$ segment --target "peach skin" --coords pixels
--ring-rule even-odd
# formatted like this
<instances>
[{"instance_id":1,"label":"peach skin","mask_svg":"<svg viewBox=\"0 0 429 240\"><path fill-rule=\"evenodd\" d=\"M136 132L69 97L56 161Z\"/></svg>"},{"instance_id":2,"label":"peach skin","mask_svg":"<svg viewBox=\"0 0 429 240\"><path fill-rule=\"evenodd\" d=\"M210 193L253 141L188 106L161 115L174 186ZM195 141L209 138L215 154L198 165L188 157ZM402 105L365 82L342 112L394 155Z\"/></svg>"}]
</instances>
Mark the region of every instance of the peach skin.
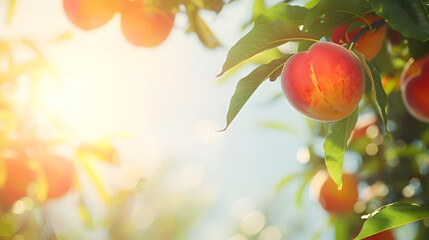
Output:
<instances>
[{"instance_id":1,"label":"peach skin","mask_svg":"<svg viewBox=\"0 0 429 240\"><path fill-rule=\"evenodd\" d=\"M26 196L27 196L27 189L31 183L36 182L36 172L31 167L31 162L25 155L21 153L17 153L15 157L1 159L2 163L0 164L4 167L6 176L6 180L0 188L0 204L3 208L7 208L12 206L16 201Z\"/></svg>"},{"instance_id":2,"label":"peach skin","mask_svg":"<svg viewBox=\"0 0 429 240\"><path fill-rule=\"evenodd\" d=\"M344 173L342 178L343 182L343 186L342 190L338 190L338 187L329 175L327 175L320 189L319 196L319 201L321 205L326 211L330 213L339 215L348 213L353 212L353 208L358 199L358 191L357 187L358 183L354 176L348 173Z\"/></svg>"},{"instance_id":3,"label":"peach skin","mask_svg":"<svg viewBox=\"0 0 429 240\"><path fill-rule=\"evenodd\" d=\"M410 63L405 66L402 72L400 80L400 84L402 96L403 101L406 108L411 115L415 118L425 123L429 123L429 53L427 55Z\"/></svg>"},{"instance_id":4,"label":"peach skin","mask_svg":"<svg viewBox=\"0 0 429 240\"><path fill-rule=\"evenodd\" d=\"M364 72L358 59L349 51L343 47L333 43L325 42L318 42L311 46L308 51L301 52L288 59L283 68L281 78L283 91L288 101L297 111L310 118L321 121L335 121L343 119L352 113L358 105L363 95L365 84Z\"/></svg>"},{"instance_id":5,"label":"peach skin","mask_svg":"<svg viewBox=\"0 0 429 240\"><path fill-rule=\"evenodd\" d=\"M119 0L63 0L63 5L66 15L70 21L72 21L75 25L84 30L91 30L99 27L105 24L112 19L114 15L118 12L119 8Z\"/></svg>"},{"instance_id":6,"label":"peach skin","mask_svg":"<svg viewBox=\"0 0 429 240\"><path fill-rule=\"evenodd\" d=\"M52 199L60 197L66 194L71 189L72 183L75 173L75 169L73 163L61 157L54 155L46 155L44 159L40 161L44 171L47 186L48 190L46 198L48 199Z\"/></svg>"},{"instance_id":7,"label":"peach skin","mask_svg":"<svg viewBox=\"0 0 429 240\"><path fill-rule=\"evenodd\" d=\"M155 47L162 43L169 35L173 27L175 15L173 14L169 14L160 9L146 6L140 2L129 2L123 9L121 13L121 30L125 38L133 45L147 47Z\"/></svg>"}]
</instances>

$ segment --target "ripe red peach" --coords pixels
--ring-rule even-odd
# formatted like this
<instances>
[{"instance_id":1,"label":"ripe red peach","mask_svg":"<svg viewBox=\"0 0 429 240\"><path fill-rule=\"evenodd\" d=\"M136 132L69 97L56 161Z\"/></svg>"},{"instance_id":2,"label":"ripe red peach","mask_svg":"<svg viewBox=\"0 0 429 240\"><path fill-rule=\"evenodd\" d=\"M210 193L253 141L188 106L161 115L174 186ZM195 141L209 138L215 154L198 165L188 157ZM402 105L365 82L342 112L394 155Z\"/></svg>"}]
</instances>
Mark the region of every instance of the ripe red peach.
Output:
<instances>
[{"instance_id":1,"label":"ripe red peach","mask_svg":"<svg viewBox=\"0 0 429 240\"><path fill-rule=\"evenodd\" d=\"M121 29L124 36L130 43L137 46L150 47L154 47L162 43L169 35L173 27L175 18L173 14L169 14L160 9L146 6L140 1L136 2L130 2L126 3L121 12Z\"/></svg>"},{"instance_id":2,"label":"ripe red peach","mask_svg":"<svg viewBox=\"0 0 429 240\"><path fill-rule=\"evenodd\" d=\"M395 240L394 236L391 230L388 230L381 232L371 236L363 239L364 240Z\"/></svg>"},{"instance_id":3,"label":"ripe red peach","mask_svg":"<svg viewBox=\"0 0 429 240\"><path fill-rule=\"evenodd\" d=\"M411 115L422 122L429 123L429 54L421 58L407 64L403 71L401 75L400 83L402 96L403 101L406 108Z\"/></svg>"},{"instance_id":4,"label":"ripe red peach","mask_svg":"<svg viewBox=\"0 0 429 240\"><path fill-rule=\"evenodd\" d=\"M366 59L370 60L376 56L380 50L383 44L384 40L385 31L385 27L384 25L376 29L371 31L367 31L364 35L359 38L354 47L355 49L364 54ZM333 30L332 37L332 42L339 44L347 43L356 36L356 34L362 29L358 29L350 32L346 32L349 25L343 25ZM375 21L383 19L381 17L369 15L364 15L364 17L371 25ZM359 18L355 21L360 22L367 24L364 20Z\"/></svg>"},{"instance_id":5,"label":"ripe red peach","mask_svg":"<svg viewBox=\"0 0 429 240\"><path fill-rule=\"evenodd\" d=\"M118 12L120 0L63 0L63 5L66 15L70 21L72 21L75 25L84 30L91 30L101 26L105 24L112 19L114 15Z\"/></svg>"},{"instance_id":6,"label":"ripe red peach","mask_svg":"<svg viewBox=\"0 0 429 240\"><path fill-rule=\"evenodd\" d=\"M14 156L6 157L0 160L0 167L4 168L2 169L0 174L4 174L5 179L3 183L0 187L0 205L3 207L8 208L12 206L16 201L26 196L29 185L35 182L37 177L36 171L32 167L31 162L24 154L18 153L14 153Z\"/></svg>"},{"instance_id":7,"label":"ripe red peach","mask_svg":"<svg viewBox=\"0 0 429 240\"><path fill-rule=\"evenodd\" d=\"M365 83L364 73L360 63L356 57L348 50L336 44L327 42L318 42L311 46L308 51L301 52L288 59L283 68L281 78L283 91L288 101L297 111L310 118L322 121L335 121L343 119L352 113L359 103L363 95Z\"/></svg>"},{"instance_id":8,"label":"ripe red peach","mask_svg":"<svg viewBox=\"0 0 429 240\"><path fill-rule=\"evenodd\" d=\"M338 190L338 188L336 184L328 174L326 174L323 180L318 193L318 198L319 202L324 209L329 213L339 215L349 213L353 211L354 204L358 201L358 191L357 187L358 183L354 175L347 173L343 173L342 179L343 183L342 190Z\"/></svg>"},{"instance_id":9,"label":"ripe red peach","mask_svg":"<svg viewBox=\"0 0 429 240\"><path fill-rule=\"evenodd\" d=\"M60 197L67 193L71 188L73 179L75 174L75 170L74 166L71 161L69 161L61 157L54 155L46 155L40 162L44 173L44 177L46 181L47 187L47 194L46 199L52 199Z\"/></svg>"}]
</instances>

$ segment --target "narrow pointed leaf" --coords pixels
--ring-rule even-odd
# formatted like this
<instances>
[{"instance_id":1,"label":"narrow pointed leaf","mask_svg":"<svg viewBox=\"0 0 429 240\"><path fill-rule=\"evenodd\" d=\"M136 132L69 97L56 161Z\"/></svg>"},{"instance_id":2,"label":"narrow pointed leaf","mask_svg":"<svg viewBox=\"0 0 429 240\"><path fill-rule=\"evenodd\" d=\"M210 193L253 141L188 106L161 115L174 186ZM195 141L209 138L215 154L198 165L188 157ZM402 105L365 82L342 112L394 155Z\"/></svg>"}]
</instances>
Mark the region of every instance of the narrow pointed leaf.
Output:
<instances>
[{"instance_id":1,"label":"narrow pointed leaf","mask_svg":"<svg viewBox=\"0 0 429 240\"><path fill-rule=\"evenodd\" d=\"M355 2L356 1L333 0L320 0L314 7L309 10L304 22L304 29L308 29L311 25L319 20L324 14L331 13L340 13L340 10L343 14L345 12L343 11L352 12L360 12L360 10L358 6ZM332 20L328 18L328 21Z\"/></svg>"},{"instance_id":2,"label":"narrow pointed leaf","mask_svg":"<svg viewBox=\"0 0 429 240\"><path fill-rule=\"evenodd\" d=\"M300 208L302 207L302 198L307 185L311 182L313 175L309 174L306 174L304 181L301 186L300 186L295 199L297 207Z\"/></svg>"},{"instance_id":3,"label":"narrow pointed leaf","mask_svg":"<svg viewBox=\"0 0 429 240\"><path fill-rule=\"evenodd\" d=\"M320 1L321 0L311 0L309 1L305 4L305 7L308 9L310 9L316 6Z\"/></svg>"},{"instance_id":4,"label":"narrow pointed leaf","mask_svg":"<svg viewBox=\"0 0 429 240\"><path fill-rule=\"evenodd\" d=\"M274 60L267 64L261 65L254 70L248 75L239 81L236 88L234 95L232 96L227 116L227 121L225 129L221 130L224 131L228 127L241 109L247 101L259 86L264 81L274 72L278 69L283 67L286 61L291 55L285 55L278 59Z\"/></svg>"},{"instance_id":5,"label":"narrow pointed leaf","mask_svg":"<svg viewBox=\"0 0 429 240\"><path fill-rule=\"evenodd\" d=\"M255 0L254 5L253 3L253 7L252 14L254 20L256 18L266 9L265 0Z\"/></svg>"},{"instance_id":6,"label":"narrow pointed leaf","mask_svg":"<svg viewBox=\"0 0 429 240\"><path fill-rule=\"evenodd\" d=\"M210 49L214 49L222 45L213 33L208 26L201 17L196 9L192 6L187 6L187 11L189 22L189 28L186 32L195 32L200 40L204 45L205 46Z\"/></svg>"},{"instance_id":7,"label":"narrow pointed leaf","mask_svg":"<svg viewBox=\"0 0 429 240\"><path fill-rule=\"evenodd\" d=\"M429 54L429 41L423 42L415 39L409 38L408 41L408 46L410 54L414 59L418 59L423 57Z\"/></svg>"},{"instance_id":8,"label":"narrow pointed leaf","mask_svg":"<svg viewBox=\"0 0 429 240\"><path fill-rule=\"evenodd\" d=\"M366 13L370 12L372 10L370 4L363 1L351 0L347 1L341 0L320 0L315 7L310 9L304 20L304 29L311 33L318 38L328 35L332 32L332 30L340 26L351 23L352 21Z\"/></svg>"},{"instance_id":9,"label":"narrow pointed leaf","mask_svg":"<svg viewBox=\"0 0 429 240\"><path fill-rule=\"evenodd\" d=\"M270 78L270 81L273 82L281 75L282 69L278 69L272 73L269 78Z\"/></svg>"},{"instance_id":10,"label":"narrow pointed leaf","mask_svg":"<svg viewBox=\"0 0 429 240\"><path fill-rule=\"evenodd\" d=\"M383 87L382 88L381 78L379 73L375 67L368 61L367 62L363 54L355 50L354 51L354 52L357 56L363 67L371 83L371 93L378 106L378 111L383 121L386 133L390 134L389 133L387 129L387 114L386 109L388 101L387 95Z\"/></svg>"},{"instance_id":11,"label":"narrow pointed leaf","mask_svg":"<svg viewBox=\"0 0 429 240\"><path fill-rule=\"evenodd\" d=\"M297 6L293 6L286 3L279 3L269 8L264 11L257 17L255 21L255 25L266 24L278 20L286 20L291 22L297 25L302 25L305 17L308 11L305 7Z\"/></svg>"},{"instance_id":12,"label":"narrow pointed leaf","mask_svg":"<svg viewBox=\"0 0 429 240\"><path fill-rule=\"evenodd\" d=\"M268 63L275 59L277 59L283 56L284 54L280 52L280 50L276 48L272 48L254 56L242 62L231 69L225 74L217 80L218 83L222 83L241 70L244 66L248 66L252 64L255 65L267 64Z\"/></svg>"},{"instance_id":13,"label":"narrow pointed leaf","mask_svg":"<svg viewBox=\"0 0 429 240\"><path fill-rule=\"evenodd\" d=\"M296 25L290 22L282 20L278 20L273 22L256 26L233 46L228 53L227 58L223 66L222 71L218 76L219 77L232 68L243 61L265 50L282 45L290 41L312 40L316 40L307 33L301 32Z\"/></svg>"},{"instance_id":14,"label":"narrow pointed leaf","mask_svg":"<svg viewBox=\"0 0 429 240\"><path fill-rule=\"evenodd\" d=\"M380 16L384 18L388 22L389 26L398 31L404 36L406 37L418 39L422 41L427 41L429 38L429 17L428 12L422 0L409 0L405 1L399 0L370 0L373 6L374 11Z\"/></svg>"},{"instance_id":15,"label":"narrow pointed leaf","mask_svg":"<svg viewBox=\"0 0 429 240\"><path fill-rule=\"evenodd\" d=\"M358 116L358 107L352 114L345 118L341 120L334 122L325 122L325 128L327 131L323 145L325 156L325 160L328 172L331 177L337 185L340 190L342 187L342 172L343 162L345 150L347 146L347 142L354 127L356 123Z\"/></svg>"},{"instance_id":16,"label":"narrow pointed leaf","mask_svg":"<svg viewBox=\"0 0 429 240\"><path fill-rule=\"evenodd\" d=\"M397 202L397 203L390 204L382 207L376 210L372 214L362 217L367 219L364 224L361 231L355 240L360 240L368 237L383 231L397 227L406 224L424 219L429 217L429 206L421 206L414 204L405 203L401 203Z\"/></svg>"},{"instance_id":17,"label":"narrow pointed leaf","mask_svg":"<svg viewBox=\"0 0 429 240\"><path fill-rule=\"evenodd\" d=\"M294 179L297 175L298 174L293 174L289 175L283 178L278 184L275 189L277 193L281 191L279 190L282 190L285 186L286 185Z\"/></svg>"}]
</instances>

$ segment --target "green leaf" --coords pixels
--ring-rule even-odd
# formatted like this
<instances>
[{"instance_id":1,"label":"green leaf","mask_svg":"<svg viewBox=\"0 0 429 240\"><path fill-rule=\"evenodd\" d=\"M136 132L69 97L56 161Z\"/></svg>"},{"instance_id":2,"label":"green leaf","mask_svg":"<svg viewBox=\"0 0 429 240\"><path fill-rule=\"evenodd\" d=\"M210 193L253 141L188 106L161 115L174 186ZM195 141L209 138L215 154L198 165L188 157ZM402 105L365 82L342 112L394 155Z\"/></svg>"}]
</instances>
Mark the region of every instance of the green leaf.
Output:
<instances>
[{"instance_id":1,"label":"green leaf","mask_svg":"<svg viewBox=\"0 0 429 240\"><path fill-rule=\"evenodd\" d=\"M292 6L288 4L284 3L279 3L275 5L274 6L267 9L258 16L255 21L255 25L265 24L268 23L272 22L276 20L286 20L291 22L297 25L302 25L304 21L305 16L309 10L305 8L298 6Z\"/></svg>"},{"instance_id":2,"label":"green leaf","mask_svg":"<svg viewBox=\"0 0 429 240\"><path fill-rule=\"evenodd\" d=\"M429 54L429 41L424 42L414 39L410 39L412 38L408 39L408 43L409 51L411 55L414 59L418 59L423 57Z\"/></svg>"},{"instance_id":3,"label":"green leaf","mask_svg":"<svg viewBox=\"0 0 429 240\"><path fill-rule=\"evenodd\" d=\"M370 0L377 15L382 17L386 20L390 27L400 32L404 36L406 37L418 39L422 41L426 41L429 40L429 18L428 13L426 9L422 0L409 0L405 1L401 0Z\"/></svg>"},{"instance_id":4,"label":"green leaf","mask_svg":"<svg viewBox=\"0 0 429 240\"><path fill-rule=\"evenodd\" d=\"M371 93L378 106L378 111L383 121L386 133L390 135L389 131L387 129L387 114L386 109L388 101L387 94L382 86L380 74L377 70L370 62L366 60L363 54L353 49L353 52L357 57L361 63L371 83Z\"/></svg>"},{"instance_id":5,"label":"green leaf","mask_svg":"<svg viewBox=\"0 0 429 240\"><path fill-rule=\"evenodd\" d=\"M304 29L318 38L328 35L332 32L332 30L340 26L345 25L350 23L357 18L362 16L372 10L370 4L363 4L362 1L358 1L354 0L350 1L336 0L321 0L315 7L309 10L304 20Z\"/></svg>"},{"instance_id":6,"label":"green leaf","mask_svg":"<svg viewBox=\"0 0 429 240\"><path fill-rule=\"evenodd\" d=\"M256 18L266 9L265 0L255 0L253 6L252 15L254 20Z\"/></svg>"},{"instance_id":7,"label":"green leaf","mask_svg":"<svg viewBox=\"0 0 429 240\"><path fill-rule=\"evenodd\" d=\"M229 50L227 58L223 66L222 71L218 76L218 77L222 75L233 67L245 60L265 50L282 45L290 41L296 41L307 40L318 41L313 38L307 33L301 32L296 25L290 22L282 20L278 20L271 23L257 25L248 33L242 38Z\"/></svg>"},{"instance_id":8,"label":"green leaf","mask_svg":"<svg viewBox=\"0 0 429 240\"><path fill-rule=\"evenodd\" d=\"M387 114L386 110L387 104L387 95L381 83L381 79L380 75L377 70L370 62L366 61L366 63L371 71L373 85L375 89L376 100L378 108L378 111L380 114L384 124L384 129L389 135L389 131L387 129ZM369 74L367 76L371 78Z\"/></svg>"},{"instance_id":9,"label":"green leaf","mask_svg":"<svg viewBox=\"0 0 429 240\"><path fill-rule=\"evenodd\" d=\"M316 6L320 1L321 0L311 0L305 4L305 7L308 9L310 9Z\"/></svg>"},{"instance_id":10,"label":"green leaf","mask_svg":"<svg viewBox=\"0 0 429 240\"><path fill-rule=\"evenodd\" d=\"M319 21L322 16L329 12L338 12L338 10L355 12L355 11L359 10L353 1L333 0L320 0L314 7L309 10L307 15L304 20L304 29L308 29L312 24Z\"/></svg>"},{"instance_id":11,"label":"green leaf","mask_svg":"<svg viewBox=\"0 0 429 240\"><path fill-rule=\"evenodd\" d=\"M293 175L289 175L283 178L278 184L275 189L276 191L277 192L278 192L286 185L298 175L294 174L291 174Z\"/></svg>"},{"instance_id":12,"label":"green leaf","mask_svg":"<svg viewBox=\"0 0 429 240\"><path fill-rule=\"evenodd\" d=\"M325 160L328 172L340 190L342 187L342 171L344 155L345 150L347 146L347 142L354 127L356 123L358 116L358 108L356 108L354 112L347 117L341 120L334 122L325 122L325 128L327 131L323 145L325 156Z\"/></svg>"},{"instance_id":13,"label":"green leaf","mask_svg":"<svg viewBox=\"0 0 429 240\"><path fill-rule=\"evenodd\" d=\"M429 206L420 206L415 204L401 203L397 202L382 207L376 210L372 213L362 218L367 218L364 224L361 231L355 240L360 240L378 233L383 231L403 225L409 223L421 220L429 217Z\"/></svg>"},{"instance_id":14,"label":"green leaf","mask_svg":"<svg viewBox=\"0 0 429 240\"><path fill-rule=\"evenodd\" d=\"M281 75L282 69L278 69L272 73L269 78L270 78L271 83L272 82L274 81Z\"/></svg>"},{"instance_id":15,"label":"green leaf","mask_svg":"<svg viewBox=\"0 0 429 240\"><path fill-rule=\"evenodd\" d=\"M222 83L232 76L245 66L247 66L251 64L257 64L259 65L268 63L275 59L277 59L283 56L285 54L282 54L278 48L274 48L267 50L256 55L238 64L217 80L217 83ZM271 80L273 79L270 76Z\"/></svg>"},{"instance_id":16,"label":"green leaf","mask_svg":"<svg viewBox=\"0 0 429 240\"><path fill-rule=\"evenodd\" d=\"M297 193L296 198L296 204L299 209L302 205L302 197L306 186L311 182L313 175L311 174L306 174L304 181L300 187Z\"/></svg>"},{"instance_id":17,"label":"green leaf","mask_svg":"<svg viewBox=\"0 0 429 240\"><path fill-rule=\"evenodd\" d=\"M285 55L278 59L274 60L267 64L261 65L254 70L248 75L239 81L236 88L234 95L232 96L228 112L227 117L226 127L222 131L226 130L238 113L250 97L260 85L264 81L275 71L280 68L282 68L286 61L291 55Z\"/></svg>"},{"instance_id":18,"label":"green leaf","mask_svg":"<svg viewBox=\"0 0 429 240\"><path fill-rule=\"evenodd\" d=\"M354 232L354 224L356 220L355 216L342 216L340 217L332 215L330 219L335 228L335 240L340 240L351 239Z\"/></svg>"},{"instance_id":19,"label":"green leaf","mask_svg":"<svg viewBox=\"0 0 429 240\"><path fill-rule=\"evenodd\" d=\"M210 49L214 49L217 47L221 46L221 44L214 34L212 33L210 29L198 13L198 11L194 6L188 5L187 6L187 13L189 20L189 28L186 32L196 32L200 40L206 47Z\"/></svg>"},{"instance_id":20,"label":"green leaf","mask_svg":"<svg viewBox=\"0 0 429 240\"><path fill-rule=\"evenodd\" d=\"M397 70L391 61L392 57L387 47L387 43L385 40L379 52L371 61L372 64L384 74L388 76L394 76Z\"/></svg>"},{"instance_id":21,"label":"green leaf","mask_svg":"<svg viewBox=\"0 0 429 240\"><path fill-rule=\"evenodd\" d=\"M310 9L304 20L304 29L311 29L310 27L314 25L318 27L325 25L336 25L340 26L345 25L349 19L349 21L357 17L358 16L362 16L362 12L358 5L355 1L331 0L322 0L317 3L317 5ZM322 25L321 23L322 17L324 21ZM345 21L346 23L341 23ZM340 23L341 25L337 25Z\"/></svg>"}]
</instances>

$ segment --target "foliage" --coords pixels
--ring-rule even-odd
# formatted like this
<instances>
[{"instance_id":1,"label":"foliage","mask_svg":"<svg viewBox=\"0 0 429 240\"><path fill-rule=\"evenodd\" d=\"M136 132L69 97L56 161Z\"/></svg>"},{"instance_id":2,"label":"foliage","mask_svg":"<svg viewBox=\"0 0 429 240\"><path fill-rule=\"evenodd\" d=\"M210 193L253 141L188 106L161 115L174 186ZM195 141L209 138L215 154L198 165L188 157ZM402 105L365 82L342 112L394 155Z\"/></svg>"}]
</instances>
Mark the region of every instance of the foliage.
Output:
<instances>
[{"instance_id":1,"label":"foliage","mask_svg":"<svg viewBox=\"0 0 429 240\"><path fill-rule=\"evenodd\" d=\"M308 173L326 166L319 164L320 158L325 159L327 169L340 189L344 154L348 151L357 152L361 157L359 171L355 173L361 181L369 185L380 184L387 187L389 193L380 195L376 192L358 204L365 204L357 213L370 213L377 198L376 206L399 201L413 202L425 205L429 204L428 185L426 164L421 165L422 159L428 159L427 140L426 134L429 130L428 126L418 122L409 115L402 105L401 92L392 89L392 85L385 91L387 78L399 80L404 65L411 57L420 58L429 54L428 29L428 3L423 1L360 1L321 0L308 3L305 8L282 2L267 9L254 16L254 24L252 29L230 49L220 76L241 62L256 54L262 53L267 49L279 46L291 41L299 41L298 52L307 50L314 41L329 41L333 30L367 14L377 15L385 19L389 32L399 32L399 43L388 37L384 38L384 44L378 56L369 62L360 52L353 51L366 73L366 88L365 95L355 112L341 121L324 123L315 122L310 125L312 132L325 137L324 148L324 156L318 156L312 152L308 166ZM425 207L397 203L378 210L366 222L358 239L370 236L384 230L429 217L423 214ZM236 97L232 97L227 117L227 127L235 117L239 117L238 112L247 100L257 89L253 87L248 89L241 87L244 81L248 82L259 79L251 74L239 81L234 96L246 96L246 101ZM350 135L359 116L369 112L379 113L379 121L372 127L376 132L368 132L358 140L348 141ZM342 231L337 227L337 239L351 238L350 232L359 227L359 221L355 220L347 222L348 230ZM411 195L403 194L404 188L412 188L406 183L414 180L420 183ZM421 150L404 155L394 149L400 148L412 150L414 144L420 144ZM283 186L297 176L293 175L283 179L278 188ZM317 147L311 140L308 147L309 151ZM366 30L361 28L361 34L371 30L370 22ZM269 76L272 69L267 69L264 75ZM255 71L264 71L261 64ZM418 232L425 232L420 227ZM357 27L349 27L350 31ZM286 56L293 55L289 52Z\"/></svg>"}]
</instances>

